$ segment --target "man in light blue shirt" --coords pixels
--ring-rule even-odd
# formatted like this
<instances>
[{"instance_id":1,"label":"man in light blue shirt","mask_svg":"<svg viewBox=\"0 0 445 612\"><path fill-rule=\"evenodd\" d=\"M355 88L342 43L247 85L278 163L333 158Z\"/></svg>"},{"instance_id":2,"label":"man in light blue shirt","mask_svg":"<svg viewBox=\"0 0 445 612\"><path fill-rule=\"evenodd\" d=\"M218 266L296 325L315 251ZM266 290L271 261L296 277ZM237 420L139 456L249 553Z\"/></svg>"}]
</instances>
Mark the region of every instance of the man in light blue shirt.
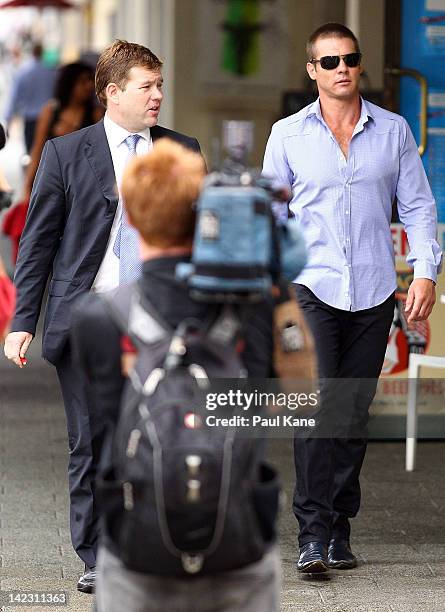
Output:
<instances>
[{"instance_id":1,"label":"man in light blue shirt","mask_svg":"<svg viewBox=\"0 0 445 612\"><path fill-rule=\"evenodd\" d=\"M5 112L5 118L8 124L12 121L13 116L18 115L22 116L24 123L24 132L25 146L28 154L32 147L35 129L38 117L41 110L45 103L52 97L54 87L56 71L44 65L41 59L43 49L41 43L36 43L33 48L33 57L20 68L15 76L12 87L11 94L9 98Z\"/></svg>"},{"instance_id":2,"label":"man in light blue shirt","mask_svg":"<svg viewBox=\"0 0 445 612\"><path fill-rule=\"evenodd\" d=\"M415 270L406 301L407 323L428 318L435 301L435 283L442 256L437 240L436 206L411 131L403 118L362 99L359 93L359 81L362 70L359 44L353 33L343 25L330 23L318 28L309 38L307 72L317 84L319 95L317 101L274 125L266 149L263 172L291 186L293 195L290 206L305 236L308 252L308 264L296 282L297 297L314 335L321 379L325 379L325 406L327 394L326 379L377 379L381 371L394 308L396 281L393 244L390 229L393 200L397 200L399 216L407 232L410 248L407 261ZM296 439L294 447L297 478L293 508L300 525L298 570L305 572L327 571L328 567L351 568L358 564L349 544L350 530L349 519L357 514L360 503L359 475L366 448L366 437L353 436ZM364 432L376 384L368 385L346 406L346 396L335 402L335 418L340 421L349 413Z\"/></svg>"}]
</instances>

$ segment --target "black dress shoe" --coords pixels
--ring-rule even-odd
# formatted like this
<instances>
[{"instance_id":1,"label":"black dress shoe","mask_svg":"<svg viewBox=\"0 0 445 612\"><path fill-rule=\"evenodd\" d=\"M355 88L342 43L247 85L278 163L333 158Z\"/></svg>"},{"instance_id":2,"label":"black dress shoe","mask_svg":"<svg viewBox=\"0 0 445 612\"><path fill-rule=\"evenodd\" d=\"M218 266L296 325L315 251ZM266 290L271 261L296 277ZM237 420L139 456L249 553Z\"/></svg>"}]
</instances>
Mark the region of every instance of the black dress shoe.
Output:
<instances>
[{"instance_id":1,"label":"black dress shoe","mask_svg":"<svg viewBox=\"0 0 445 612\"><path fill-rule=\"evenodd\" d=\"M305 573L320 573L328 571L327 551L327 547L323 542L310 542L304 545L300 549L300 553L297 565L298 571Z\"/></svg>"},{"instance_id":2,"label":"black dress shoe","mask_svg":"<svg viewBox=\"0 0 445 612\"><path fill-rule=\"evenodd\" d=\"M85 565L85 571L83 575L79 579L77 585L77 590L81 592L90 594L94 592L95 580L96 576L95 567L89 568Z\"/></svg>"},{"instance_id":3,"label":"black dress shoe","mask_svg":"<svg viewBox=\"0 0 445 612\"><path fill-rule=\"evenodd\" d=\"M330 568L341 569L351 569L357 566L357 560L354 554L352 553L349 542L346 540L331 539L328 550L328 564Z\"/></svg>"}]
</instances>

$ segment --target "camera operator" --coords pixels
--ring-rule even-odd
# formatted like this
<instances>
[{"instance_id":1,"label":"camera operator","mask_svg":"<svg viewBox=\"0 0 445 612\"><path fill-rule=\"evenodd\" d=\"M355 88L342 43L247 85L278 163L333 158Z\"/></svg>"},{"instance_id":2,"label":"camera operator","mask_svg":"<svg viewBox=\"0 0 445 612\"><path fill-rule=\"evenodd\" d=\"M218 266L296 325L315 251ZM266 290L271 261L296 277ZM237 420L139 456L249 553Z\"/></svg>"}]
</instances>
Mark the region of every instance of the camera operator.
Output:
<instances>
[{"instance_id":1,"label":"camera operator","mask_svg":"<svg viewBox=\"0 0 445 612\"><path fill-rule=\"evenodd\" d=\"M132 161L127 168L121 187L129 218L140 234L140 250L144 264L139 288L162 318L173 328L186 318L205 320L214 306L191 300L187 288L175 275L177 263L190 261L195 221L193 205L199 193L205 169L202 157L167 139L155 144L151 152ZM99 612L156 612L162 610L178 611L192 609L196 612L228 611L233 612L275 612L279 611L280 565L278 549L273 539L261 560L235 570L187 578L149 574L130 570L120 558L120 549L107 532L99 551L97 587L97 603ZM71 335L80 361L90 383L95 409L100 410L104 422L108 421L112 430L116 423L124 380L122 374L122 343L121 334L103 301L98 296L89 295L77 306ZM264 378L270 376L272 365L272 305L266 302L251 307L242 331L244 346L241 358L250 377Z\"/></svg>"}]
</instances>

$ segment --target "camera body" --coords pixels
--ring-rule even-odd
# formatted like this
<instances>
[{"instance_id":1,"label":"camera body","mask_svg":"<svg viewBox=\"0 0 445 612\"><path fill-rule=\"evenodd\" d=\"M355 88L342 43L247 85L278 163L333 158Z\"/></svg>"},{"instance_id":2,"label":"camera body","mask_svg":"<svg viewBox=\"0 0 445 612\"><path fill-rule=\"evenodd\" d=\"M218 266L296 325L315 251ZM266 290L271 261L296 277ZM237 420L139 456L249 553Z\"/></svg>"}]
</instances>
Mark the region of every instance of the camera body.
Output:
<instances>
[{"instance_id":1,"label":"camera body","mask_svg":"<svg viewBox=\"0 0 445 612\"><path fill-rule=\"evenodd\" d=\"M197 220L190 264L178 264L176 275L187 282L192 297L201 301L230 303L261 301L281 279L293 280L306 263L306 252L304 242L294 219L288 219L288 202L291 194L286 187L277 186L275 181L261 175L260 171L246 167L237 157L231 157L224 162L220 170L212 173L205 179L202 191L196 205ZM278 223L274 213L274 206L284 207L285 221L282 214Z\"/></svg>"}]
</instances>

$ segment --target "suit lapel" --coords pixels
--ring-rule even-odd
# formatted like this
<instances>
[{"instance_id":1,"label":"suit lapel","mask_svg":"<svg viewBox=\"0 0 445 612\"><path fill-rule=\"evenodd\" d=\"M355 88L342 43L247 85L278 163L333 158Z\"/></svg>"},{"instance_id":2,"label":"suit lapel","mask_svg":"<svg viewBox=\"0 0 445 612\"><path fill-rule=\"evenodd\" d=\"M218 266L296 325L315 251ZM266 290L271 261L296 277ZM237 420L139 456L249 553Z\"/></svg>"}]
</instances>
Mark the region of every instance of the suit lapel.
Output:
<instances>
[{"instance_id":1,"label":"suit lapel","mask_svg":"<svg viewBox=\"0 0 445 612\"><path fill-rule=\"evenodd\" d=\"M158 125L156 125L150 128L150 134L153 142L161 138L165 135L164 131L162 127Z\"/></svg>"},{"instance_id":2,"label":"suit lapel","mask_svg":"<svg viewBox=\"0 0 445 612\"><path fill-rule=\"evenodd\" d=\"M104 197L108 200L109 204L107 215L114 215L118 204L118 196L112 159L102 119L91 127L87 133L85 144L85 153L97 180ZM153 142L165 136L165 130L160 126L156 125L149 129Z\"/></svg>"},{"instance_id":3,"label":"suit lapel","mask_svg":"<svg viewBox=\"0 0 445 612\"><path fill-rule=\"evenodd\" d=\"M114 215L117 207L118 199L114 169L110 151L103 123L103 119L92 126L87 134L85 149L85 153L94 173L105 198L109 201L109 213Z\"/></svg>"}]
</instances>

